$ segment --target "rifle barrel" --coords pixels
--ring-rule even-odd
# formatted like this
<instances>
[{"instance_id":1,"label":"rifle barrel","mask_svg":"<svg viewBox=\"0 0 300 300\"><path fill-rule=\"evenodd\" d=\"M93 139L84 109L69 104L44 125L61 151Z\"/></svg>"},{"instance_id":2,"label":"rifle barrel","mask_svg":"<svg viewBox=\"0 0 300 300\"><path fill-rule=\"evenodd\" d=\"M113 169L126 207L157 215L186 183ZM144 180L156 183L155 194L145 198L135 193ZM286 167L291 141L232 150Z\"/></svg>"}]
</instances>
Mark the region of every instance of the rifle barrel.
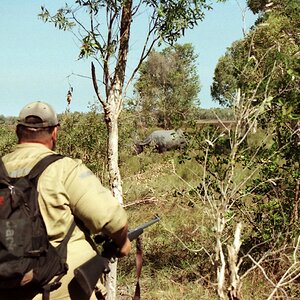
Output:
<instances>
[{"instance_id":1,"label":"rifle barrel","mask_svg":"<svg viewBox=\"0 0 300 300\"><path fill-rule=\"evenodd\" d=\"M160 219L160 218L157 214L153 219L139 226L134 229L129 231L128 233L128 237L130 241L134 240L135 239L140 235L143 233L144 229L161 220Z\"/></svg>"},{"instance_id":2,"label":"rifle barrel","mask_svg":"<svg viewBox=\"0 0 300 300\"><path fill-rule=\"evenodd\" d=\"M132 241L137 238L137 237L143 233L144 229L159 221L160 221L160 217L157 215L155 215L155 217L149 221L141 225L140 225L134 229L128 231L128 237L130 241ZM101 233L94 235L94 240L97 244L101 244L106 241L109 241L109 238L105 235Z\"/></svg>"}]
</instances>

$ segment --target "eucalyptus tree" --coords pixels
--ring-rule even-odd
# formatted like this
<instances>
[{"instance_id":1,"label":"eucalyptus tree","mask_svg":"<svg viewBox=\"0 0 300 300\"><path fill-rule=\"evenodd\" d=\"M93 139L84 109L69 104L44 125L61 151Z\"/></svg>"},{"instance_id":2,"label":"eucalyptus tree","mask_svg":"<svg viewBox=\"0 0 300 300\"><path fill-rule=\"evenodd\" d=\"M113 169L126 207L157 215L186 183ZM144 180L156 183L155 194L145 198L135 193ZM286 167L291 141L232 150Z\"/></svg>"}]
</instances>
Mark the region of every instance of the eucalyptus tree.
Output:
<instances>
[{"instance_id":1,"label":"eucalyptus tree","mask_svg":"<svg viewBox=\"0 0 300 300\"><path fill-rule=\"evenodd\" d=\"M190 115L191 109L195 106L200 88L199 77L197 73L196 63L197 55L195 55L192 44L187 44L181 45L177 44L166 48L160 52L153 50L148 57L147 61L144 62L139 70L139 77L135 85L135 89L138 95L138 105L137 109L143 116L145 121L149 124L149 119L154 119L154 126L160 126L168 129L182 125L182 122L186 121Z\"/></svg>"},{"instance_id":2,"label":"eucalyptus tree","mask_svg":"<svg viewBox=\"0 0 300 300\"><path fill-rule=\"evenodd\" d=\"M51 13L46 7L42 7L42 12L38 15L46 22L51 22L61 30L70 30L77 36L81 44L79 58L91 58L93 61L91 65L91 75L95 93L103 108L105 121L108 133L108 166L111 190L122 204L122 190L121 179L118 164L118 119L128 87L142 62L148 55L156 43L175 43L178 38L184 34L185 30L193 28L200 21L204 18L204 11L211 8L210 1L202 0L120 0L76 0L67 2L63 7L58 9L55 13ZM133 47L140 52L136 55L135 66L129 75L127 64L129 51ZM131 34L137 26L144 32L137 32L140 46L132 45L131 40ZM102 70L102 80L100 89L95 63ZM215 0L219 2L225 0Z\"/></svg>"},{"instance_id":3,"label":"eucalyptus tree","mask_svg":"<svg viewBox=\"0 0 300 300\"><path fill-rule=\"evenodd\" d=\"M300 112L298 106L300 77L299 76L299 61L300 51L299 47L300 21L300 2L297 0L281 1L283 0L265 1L254 1L249 1L254 12L259 11L260 16L252 30L242 39L233 43L222 58L221 57L215 70L214 79L211 89L211 93L214 99L222 105L230 106L235 92L239 88L242 90L246 97L250 98L255 93L254 105L263 101L266 97L270 97L272 108L267 118L279 120L278 115L292 118Z\"/></svg>"}]
</instances>

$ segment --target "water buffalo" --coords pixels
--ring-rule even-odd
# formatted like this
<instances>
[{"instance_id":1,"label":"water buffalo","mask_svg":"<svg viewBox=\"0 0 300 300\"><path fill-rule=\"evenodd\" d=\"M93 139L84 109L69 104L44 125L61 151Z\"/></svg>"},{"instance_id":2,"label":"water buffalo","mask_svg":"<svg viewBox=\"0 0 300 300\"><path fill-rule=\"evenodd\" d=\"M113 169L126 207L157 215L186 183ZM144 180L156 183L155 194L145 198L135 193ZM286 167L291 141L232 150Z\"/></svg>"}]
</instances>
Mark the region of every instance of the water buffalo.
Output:
<instances>
[{"instance_id":1,"label":"water buffalo","mask_svg":"<svg viewBox=\"0 0 300 300\"><path fill-rule=\"evenodd\" d=\"M144 149L145 146L153 145L155 150L159 152L160 153L170 150L183 148L186 144L186 139L182 130L157 130L155 131L154 131L149 135L142 141L135 144L135 149L137 154L141 153Z\"/></svg>"}]
</instances>

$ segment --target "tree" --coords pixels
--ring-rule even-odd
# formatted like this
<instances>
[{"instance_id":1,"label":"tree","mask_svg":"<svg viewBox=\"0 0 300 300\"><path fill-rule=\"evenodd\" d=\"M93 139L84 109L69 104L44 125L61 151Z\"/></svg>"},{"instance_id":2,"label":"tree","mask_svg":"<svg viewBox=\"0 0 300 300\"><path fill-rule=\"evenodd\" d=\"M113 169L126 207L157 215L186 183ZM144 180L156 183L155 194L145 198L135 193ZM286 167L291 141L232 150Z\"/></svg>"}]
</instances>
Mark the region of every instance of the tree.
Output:
<instances>
[{"instance_id":1,"label":"tree","mask_svg":"<svg viewBox=\"0 0 300 300\"><path fill-rule=\"evenodd\" d=\"M300 25L299 21L300 17L300 5L299 1L292 0L288 1L275 0L273 2L269 2L264 6L269 9L264 9L256 25L245 38L234 43L220 60L215 70L214 82L211 88L211 93L214 99L222 105L231 106L231 96L237 88L241 89L248 99L255 93L256 97L253 102L253 105L257 105L266 97L270 97L272 110L260 121L262 125L271 123L275 124L277 140L280 146L285 144L287 138L286 133L290 133L295 131L299 125L296 119L300 116L299 97L300 73L300 56L299 43ZM264 91L268 91L267 96Z\"/></svg>"},{"instance_id":2,"label":"tree","mask_svg":"<svg viewBox=\"0 0 300 300\"><path fill-rule=\"evenodd\" d=\"M291 241L295 241L299 233L299 192L300 188L299 159L299 122L300 116L299 97L300 75L300 52L299 48L300 24L300 2L292 0L288 1L276 0L272 1L251 1L251 9L255 12L260 12L260 17L253 28L245 38L234 43L220 60L215 71L215 75L212 91L215 100L224 105L235 108L234 94L239 87L242 92L242 98L250 110L261 108L261 113L256 120L265 133L271 134L267 142L261 142L262 148L257 151L243 154L246 164L251 154L251 163L259 168L254 179L246 183L245 194L250 201L237 202L236 206L243 212L249 212L247 217L253 230L251 235L244 239L244 244L241 248L244 253L255 249L251 255L252 262L263 271L265 277L268 278L268 266L271 268L280 264L280 252L284 251L284 255L291 256L290 250L293 246ZM272 263L261 263L265 253L269 253L274 259ZM284 284L279 283L269 298ZM291 276L290 283L295 282L295 277ZM265 108L260 106L265 102ZM251 117L249 124L253 124ZM295 251L299 248L297 244Z\"/></svg>"},{"instance_id":3,"label":"tree","mask_svg":"<svg viewBox=\"0 0 300 300\"><path fill-rule=\"evenodd\" d=\"M198 56L194 54L194 47L190 44L181 45L177 44L176 45L167 47L161 52L152 51L148 57L147 61L142 64L139 70L139 78L136 83L135 87L139 100L139 109L144 117L144 120L155 119L155 125L160 127L167 128L178 127L188 118L190 111L197 99L200 88L199 79L196 68L195 62Z\"/></svg>"},{"instance_id":4,"label":"tree","mask_svg":"<svg viewBox=\"0 0 300 300\"><path fill-rule=\"evenodd\" d=\"M213 81L211 88L211 95L214 101L218 102L220 105L225 106L231 107L235 98L235 94L239 86L239 79L242 73L242 69L247 65L247 53L242 49L245 49L244 42L245 41L241 40L233 43L231 47L227 49L225 55L220 58L214 72L214 76Z\"/></svg>"},{"instance_id":5,"label":"tree","mask_svg":"<svg viewBox=\"0 0 300 300\"><path fill-rule=\"evenodd\" d=\"M252 13L257 13L263 11L266 7L267 3L268 5L269 0L247 0L247 4L249 8L254 12Z\"/></svg>"},{"instance_id":6,"label":"tree","mask_svg":"<svg viewBox=\"0 0 300 300\"><path fill-rule=\"evenodd\" d=\"M118 165L118 118L122 108L128 85L132 80L140 65L157 42L163 42L174 43L179 37L183 35L185 30L193 28L200 21L204 18L203 10L211 8L205 0L190 1L192 0L170 1L142 0L138 1L128 0L75 0L72 5L66 4L53 15L44 7L39 15L44 21L52 22L58 28L64 30L72 30L81 43L79 58L92 58L91 73L95 93L103 108L105 121L108 133L107 153L110 184L113 193L122 204L122 191L121 178ZM127 60L130 47L131 30L135 20L142 18L143 22L147 27L145 35L145 42L141 47L140 55L133 72L126 83ZM111 271L110 276L112 284L108 289L108 299L115 299L116 271ZM94 62L98 64L103 72L103 92L99 88ZM76 25L78 32L74 31Z\"/></svg>"},{"instance_id":7,"label":"tree","mask_svg":"<svg viewBox=\"0 0 300 300\"><path fill-rule=\"evenodd\" d=\"M260 4L269 9L263 11L261 16L253 28L244 39L233 43L224 56L221 57L215 70L214 82L211 88L211 92L214 99L222 105L231 105L232 93L236 88L240 88L249 95L253 94L254 89L258 89L257 97L256 101L261 101L264 97L265 88L268 84L269 95L274 99L273 102L279 102L283 99L289 99L289 103L295 103L294 99L298 97L299 75L299 29L300 7L299 1L290 0L290 1L277 0L263 4L267 1L250 1L254 12L258 8L253 3Z\"/></svg>"}]
</instances>

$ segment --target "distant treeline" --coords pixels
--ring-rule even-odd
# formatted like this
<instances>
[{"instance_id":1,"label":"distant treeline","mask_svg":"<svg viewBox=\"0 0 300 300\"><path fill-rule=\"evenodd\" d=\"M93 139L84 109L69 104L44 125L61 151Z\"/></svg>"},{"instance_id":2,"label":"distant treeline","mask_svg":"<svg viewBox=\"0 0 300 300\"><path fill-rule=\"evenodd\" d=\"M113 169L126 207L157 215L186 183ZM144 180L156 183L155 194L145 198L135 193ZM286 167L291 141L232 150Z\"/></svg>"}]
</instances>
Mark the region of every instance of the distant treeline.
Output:
<instances>
[{"instance_id":1,"label":"distant treeline","mask_svg":"<svg viewBox=\"0 0 300 300\"><path fill-rule=\"evenodd\" d=\"M0 117L0 124L3 124L12 125L16 124L18 118L13 116L5 116L1 114Z\"/></svg>"},{"instance_id":2,"label":"distant treeline","mask_svg":"<svg viewBox=\"0 0 300 300\"><path fill-rule=\"evenodd\" d=\"M224 120L233 120L234 118L233 110L230 108L211 108L207 109L203 108L200 108L195 110L195 116L197 120L215 120L219 118L219 119ZM2 113L0 116L0 124L13 125L15 125L17 121L18 117L16 116L4 116ZM58 114L58 118L61 119L62 114ZM79 114L83 115L86 113L81 113ZM79 112L74 112L75 114Z\"/></svg>"}]
</instances>

